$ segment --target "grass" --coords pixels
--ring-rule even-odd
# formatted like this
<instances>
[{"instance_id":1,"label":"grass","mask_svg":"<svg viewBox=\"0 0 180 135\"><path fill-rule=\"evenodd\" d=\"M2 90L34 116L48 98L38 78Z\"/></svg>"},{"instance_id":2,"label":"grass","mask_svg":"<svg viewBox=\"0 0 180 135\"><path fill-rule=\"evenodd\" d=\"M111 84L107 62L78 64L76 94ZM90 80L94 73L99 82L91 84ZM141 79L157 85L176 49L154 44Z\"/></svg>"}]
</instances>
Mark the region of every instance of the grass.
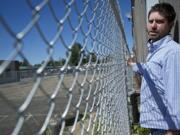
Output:
<instances>
[{"instance_id":1,"label":"grass","mask_svg":"<svg viewBox=\"0 0 180 135\"><path fill-rule=\"evenodd\" d=\"M150 130L149 129L140 127L140 125L139 124L135 124L133 125L132 126L132 133L138 135L149 135L150 134Z\"/></svg>"}]
</instances>

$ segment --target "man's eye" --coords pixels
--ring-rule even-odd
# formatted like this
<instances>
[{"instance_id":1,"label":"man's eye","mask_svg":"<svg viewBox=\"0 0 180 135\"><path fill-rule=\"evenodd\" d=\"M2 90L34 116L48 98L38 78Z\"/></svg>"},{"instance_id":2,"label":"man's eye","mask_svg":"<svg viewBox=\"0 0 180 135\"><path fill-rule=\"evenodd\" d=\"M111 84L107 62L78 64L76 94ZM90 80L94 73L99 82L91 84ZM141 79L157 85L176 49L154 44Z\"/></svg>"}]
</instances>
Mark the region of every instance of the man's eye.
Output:
<instances>
[{"instance_id":1,"label":"man's eye","mask_svg":"<svg viewBox=\"0 0 180 135\"><path fill-rule=\"evenodd\" d=\"M165 22L162 20L158 20L155 22L160 24Z\"/></svg>"},{"instance_id":2,"label":"man's eye","mask_svg":"<svg viewBox=\"0 0 180 135\"><path fill-rule=\"evenodd\" d=\"M147 22L152 23L153 23L153 20L150 20Z\"/></svg>"}]
</instances>

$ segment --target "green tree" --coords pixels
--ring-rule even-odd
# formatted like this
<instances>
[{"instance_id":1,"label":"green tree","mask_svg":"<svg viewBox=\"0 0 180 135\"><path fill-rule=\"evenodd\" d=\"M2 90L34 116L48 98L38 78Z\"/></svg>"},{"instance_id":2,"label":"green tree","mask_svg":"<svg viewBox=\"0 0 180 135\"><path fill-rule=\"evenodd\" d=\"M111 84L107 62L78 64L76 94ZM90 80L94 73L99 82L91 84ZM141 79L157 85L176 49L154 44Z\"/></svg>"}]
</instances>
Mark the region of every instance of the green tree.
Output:
<instances>
[{"instance_id":1,"label":"green tree","mask_svg":"<svg viewBox=\"0 0 180 135\"><path fill-rule=\"evenodd\" d=\"M47 65L48 66L54 66L54 61L52 60L50 60Z\"/></svg>"},{"instance_id":2,"label":"green tree","mask_svg":"<svg viewBox=\"0 0 180 135\"><path fill-rule=\"evenodd\" d=\"M64 65L66 60L63 58L59 58L59 60L54 60L54 66L63 66Z\"/></svg>"},{"instance_id":3,"label":"green tree","mask_svg":"<svg viewBox=\"0 0 180 135\"><path fill-rule=\"evenodd\" d=\"M91 62L94 62L92 63L96 62L97 58L96 54L93 52L94 53L90 53L85 56L84 63L82 64L88 63L90 59L90 55L91 57Z\"/></svg>"},{"instance_id":4,"label":"green tree","mask_svg":"<svg viewBox=\"0 0 180 135\"><path fill-rule=\"evenodd\" d=\"M80 43L74 43L74 45L72 47L71 51L72 53L70 58L69 63L72 67L73 64L73 66L77 66L79 62L81 55L81 49L82 47Z\"/></svg>"},{"instance_id":5,"label":"green tree","mask_svg":"<svg viewBox=\"0 0 180 135\"><path fill-rule=\"evenodd\" d=\"M66 60L63 58L61 59L60 59L58 63L59 63L58 66L63 66L64 65Z\"/></svg>"},{"instance_id":6,"label":"green tree","mask_svg":"<svg viewBox=\"0 0 180 135\"><path fill-rule=\"evenodd\" d=\"M39 68L41 65L42 64L35 64L34 67Z\"/></svg>"},{"instance_id":7,"label":"green tree","mask_svg":"<svg viewBox=\"0 0 180 135\"><path fill-rule=\"evenodd\" d=\"M27 61L23 60L24 61L20 61L19 64L21 66L29 66Z\"/></svg>"},{"instance_id":8,"label":"green tree","mask_svg":"<svg viewBox=\"0 0 180 135\"><path fill-rule=\"evenodd\" d=\"M97 58L97 57L95 53L91 53L92 57L91 61L94 62L96 62Z\"/></svg>"}]
</instances>

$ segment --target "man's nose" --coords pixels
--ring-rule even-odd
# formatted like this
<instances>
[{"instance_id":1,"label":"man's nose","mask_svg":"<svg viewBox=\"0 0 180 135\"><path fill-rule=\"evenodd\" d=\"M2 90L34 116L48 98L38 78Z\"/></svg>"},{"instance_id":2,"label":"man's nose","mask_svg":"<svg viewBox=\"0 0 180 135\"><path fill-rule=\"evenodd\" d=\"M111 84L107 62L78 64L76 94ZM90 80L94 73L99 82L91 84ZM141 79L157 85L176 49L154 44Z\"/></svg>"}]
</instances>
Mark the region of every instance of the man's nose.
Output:
<instances>
[{"instance_id":1,"label":"man's nose","mask_svg":"<svg viewBox=\"0 0 180 135\"><path fill-rule=\"evenodd\" d=\"M154 20L153 23L151 25L152 28L155 29L157 28L157 24Z\"/></svg>"}]
</instances>

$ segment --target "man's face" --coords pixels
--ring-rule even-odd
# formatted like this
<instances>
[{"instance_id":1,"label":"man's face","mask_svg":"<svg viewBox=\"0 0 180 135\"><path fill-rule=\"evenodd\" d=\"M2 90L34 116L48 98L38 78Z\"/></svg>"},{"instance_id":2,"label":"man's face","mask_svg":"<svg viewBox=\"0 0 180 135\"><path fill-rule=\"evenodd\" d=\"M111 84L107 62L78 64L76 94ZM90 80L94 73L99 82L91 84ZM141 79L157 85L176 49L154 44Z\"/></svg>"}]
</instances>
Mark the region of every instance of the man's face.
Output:
<instances>
[{"instance_id":1,"label":"man's face","mask_svg":"<svg viewBox=\"0 0 180 135\"><path fill-rule=\"evenodd\" d=\"M150 39L154 41L156 41L160 39L169 33L172 27L172 24L169 23L168 20L157 12L152 12L149 16L147 25L147 29L149 38Z\"/></svg>"}]
</instances>

